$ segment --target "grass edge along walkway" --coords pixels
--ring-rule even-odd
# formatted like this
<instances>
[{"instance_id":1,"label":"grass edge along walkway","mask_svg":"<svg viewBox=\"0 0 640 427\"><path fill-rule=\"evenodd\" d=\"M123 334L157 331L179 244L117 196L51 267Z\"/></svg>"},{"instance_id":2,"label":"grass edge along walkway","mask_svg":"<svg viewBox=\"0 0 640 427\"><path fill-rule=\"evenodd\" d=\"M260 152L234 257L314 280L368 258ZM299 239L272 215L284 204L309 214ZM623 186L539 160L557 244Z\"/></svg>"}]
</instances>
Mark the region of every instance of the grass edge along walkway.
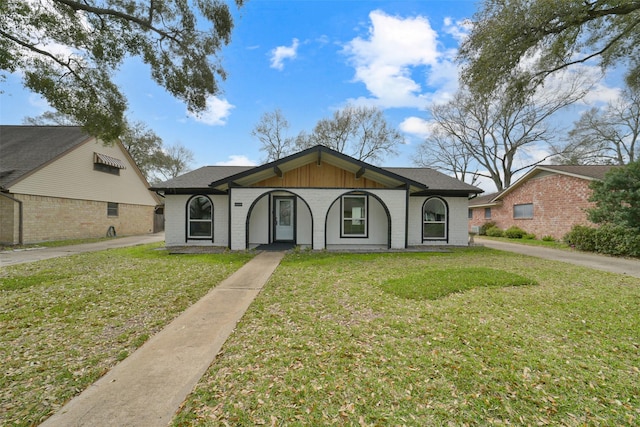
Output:
<instances>
[{"instance_id":1,"label":"grass edge along walkway","mask_svg":"<svg viewBox=\"0 0 640 427\"><path fill-rule=\"evenodd\" d=\"M241 317L278 265L284 254L276 252L263 252L251 260L187 310L130 356L43 423L43 427L85 425L129 425L164 426L168 424L176 411L213 360Z\"/></svg>"}]
</instances>

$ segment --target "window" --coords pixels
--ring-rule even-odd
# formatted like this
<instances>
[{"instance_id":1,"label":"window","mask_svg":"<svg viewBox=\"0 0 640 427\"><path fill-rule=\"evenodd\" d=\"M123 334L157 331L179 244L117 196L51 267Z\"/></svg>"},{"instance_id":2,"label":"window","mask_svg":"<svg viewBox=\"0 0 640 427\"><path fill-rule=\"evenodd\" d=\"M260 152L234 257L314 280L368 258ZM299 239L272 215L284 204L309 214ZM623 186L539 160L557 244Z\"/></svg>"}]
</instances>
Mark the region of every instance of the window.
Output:
<instances>
[{"instance_id":1,"label":"window","mask_svg":"<svg viewBox=\"0 0 640 427\"><path fill-rule=\"evenodd\" d=\"M474 209L470 208L468 210L468 219L473 219L473 210Z\"/></svg>"},{"instance_id":2,"label":"window","mask_svg":"<svg viewBox=\"0 0 640 427\"><path fill-rule=\"evenodd\" d=\"M112 217L117 217L118 215L118 203L108 202L107 205L107 216Z\"/></svg>"},{"instance_id":3,"label":"window","mask_svg":"<svg viewBox=\"0 0 640 427\"><path fill-rule=\"evenodd\" d=\"M116 175L120 175L120 169L126 169L125 163L120 160L116 158L99 153L94 153L94 170L111 174Z\"/></svg>"},{"instance_id":4,"label":"window","mask_svg":"<svg viewBox=\"0 0 640 427\"><path fill-rule=\"evenodd\" d=\"M484 218L487 219L491 219L491 208L485 208L484 211Z\"/></svg>"},{"instance_id":5,"label":"window","mask_svg":"<svg viewBox=\"0 0 640 427\"><path fill-rule=\"evenodd\" d=\"M194 196L188 203L188 238L203 239L212 238L212 204L210 199L205 196Z\"/></svg>"},{"instance_id":6,"label":"window","mask_svg":"<svg viewBox=\"0 0 640 427\"><path fill-rule=\"evenodd\" d=\"M447 207L444 201L438 198L430 198L423 204L423 240L445 240L447 237Z\"/></svg>"},{"instance_id":7,"label":"window","mask_svg":"<svg viewBox=\"0 0 640 427\"><path fill-rule=\"evenodd\" d=\"M513 211L513 215L514 219L533 219L533 203L528 204L524 204L514 205Z\"/></svg>"},{"instance_id":8,"label":"window","mask_svg":"<svg viewBox=\"0 0 640 427\"><path fill-rule=\"evenodd\" d=\"M342 197L342 237L367 237L367 195L349 195Z\"/></svg>"}]
</instances>

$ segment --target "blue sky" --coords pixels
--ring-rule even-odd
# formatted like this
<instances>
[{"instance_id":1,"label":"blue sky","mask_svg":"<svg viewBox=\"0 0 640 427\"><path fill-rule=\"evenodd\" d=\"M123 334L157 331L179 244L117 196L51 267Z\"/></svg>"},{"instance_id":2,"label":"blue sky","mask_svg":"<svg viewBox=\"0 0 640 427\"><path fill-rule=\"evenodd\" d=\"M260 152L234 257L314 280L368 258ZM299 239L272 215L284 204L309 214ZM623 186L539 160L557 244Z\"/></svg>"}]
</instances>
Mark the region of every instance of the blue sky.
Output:
<instances>
[{"instance_id":1,"label":"blue sky","mask_svg":"<svg viewBox=\"0 0 640 427\"><path fill-rule=\"evenodd\" d=\"M115 75L128 99L130 121L143 121L161 137L166 145L179 143L189 148L195 155L194 167L219 164L259 164L265 157L251 131L262 115L279 108L290 123L289 135L294 136L303 130L310 131L318 120L329 116L348 102L378 106L383 110L388 121L402 132L406 142L397 157L387 159L382 166L412 166L411 157L425 132L426 108L430 102L446 99L457 89L457 72L453 59L464 30L464 19L473 16L477 2L468 0L373 1L369 0L249 0L240 10L233 6L235 22L231 43L222 50L221 59L229 78L221 83L223 93L210 100L209 110L199 117L189 116L184 105L152 82L145 66L136 60L128 61ZM49 109L42 99L22 89L19 75L9 75L3 86L0 115L2 124L21 124L25 116L36 116Z\"/></svg>"}]
</instances>

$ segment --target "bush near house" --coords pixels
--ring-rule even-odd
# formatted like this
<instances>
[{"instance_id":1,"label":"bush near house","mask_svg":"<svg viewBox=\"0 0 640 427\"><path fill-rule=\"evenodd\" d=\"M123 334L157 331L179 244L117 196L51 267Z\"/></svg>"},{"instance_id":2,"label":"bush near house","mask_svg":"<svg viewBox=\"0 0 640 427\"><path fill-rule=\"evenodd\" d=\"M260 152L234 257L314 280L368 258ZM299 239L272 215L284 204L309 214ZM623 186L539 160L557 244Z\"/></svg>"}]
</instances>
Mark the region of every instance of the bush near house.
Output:
<instances>
[{"instance_id":1,"label":"bush near house","mask_svg":"<svg viewBox=\"0 0 640 427\"><path fill-rule=\"evenodd\" d=\"M487 235L487 230L491 228L496 227L496 223L492 221L490 221L485 223L480 227L479 231L479 235Z\"/></svg>"},{"instance_id":2,"label":"bush near house","mask_svg":"<svg viewBox=\"0 0 640 427\"><path fill-rule=\"evenodd\" d=\"M564 241L569 245L579 250L618 256L625 256L640 257L640 237L635 229L618 225L610 224L603 224L600 228L594 228L580 225L574 226L572 230L564 236Z\"/></svg>"},{"instance_id":3,"label":"bush near house","mask_svg":"<svg viewBox=\"0 0 640 427\"><path fill-rule=\"evenodd\" d=\"M487 228L486 233L487 236L492 237L503 237L504 235L504 231L497 227L493 226L494 227Z\"/></svg>"},{"instance_id":4,"label":"bush near house","mask_svg":"<svg viewBox=\"0 0 640 427\"><path fill-rule=\"evenodd\" d=\"M504 231L504 236L511 239L521 239L528 233L522 229L516 226L512 226L510 227Z\"/></svg>"}]
</instances>

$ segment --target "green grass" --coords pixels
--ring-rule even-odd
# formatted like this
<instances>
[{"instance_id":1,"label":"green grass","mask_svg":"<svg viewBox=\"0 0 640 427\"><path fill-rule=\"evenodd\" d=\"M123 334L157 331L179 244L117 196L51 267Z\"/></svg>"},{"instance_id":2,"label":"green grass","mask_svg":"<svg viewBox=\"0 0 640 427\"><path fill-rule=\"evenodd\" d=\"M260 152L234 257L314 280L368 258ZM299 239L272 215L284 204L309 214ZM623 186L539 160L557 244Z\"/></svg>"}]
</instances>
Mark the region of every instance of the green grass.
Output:
<instances>
[{"instance_id":1,"label":"green grass","mask_svg":"<svg viewBox=\"0 0 640 427\"><path fill-rule=\"evenodd\" d=\"M476 247L445 253L348 254L299 252L287 255L172 423L177 426L206 425L556 425L579 426L639 425L640 410L640 279ZM142 344L146 339L250 258L251 254L168 255L155 244L13 266L0 270L0 359L4 373L0 381L0 425L36 425ZM445 285L449 293L430 300L423 289Z\"/></svg>"},{"instance_id":2,"label":"green grass","mask_svg":"<svg viewBox=\"0 0 640 427\"><path fill-rule=\"evenodd\" d=\"M0 425L30 426L38 424L102 375L118 361L123 360L151 336L249 259L252 255L243 253L207 255L169 255L157 244L78 255L3 268L0 272L0 362L3 371L0 380Z\"/></svg>"},{"instance_id":3,"label":"green grass","mask_svg":"<svg viewBox=\"0 0 640 427\"><path fill-rule=\"evenodd\" d=\"M237 327L219 355L173 421L173 426L266 425L351 425L374 426L399 425L565 425L569 426L616 425L639 425L640 414L640 279L481 248L471 248L447 254L423 253L363 254L300 253L287 256ZM409 289L429 286L433 282L456 282L454 271L461 269L464 283L474 270L489 277L497 269L502 278L499 287L476 286L434 299L414 298L397 295L404 284ZM383 287L394 282L394 292L385 291ZM504 284L526 284L535 281L535 286L508 286Z\"/></svg>"},{"instance_id":4,"label":"green grass","mask_svg":"<svg viewBox=\"0 0 640 427\"><path fill-rule=\"evenodd\" d=\"M108 240L114 240L114 238L108 237L104 237L100 238L95 238L73 239L63 240L47 241L34 244L20 245L7 245L9 246L0 245L0 251L5 250L23 249L43 247L57 247L90 243L94 243L103 241Z\"/></svg>"},{"instance_id":5,"label":"green grass","mask_svg":"<svg viewBox=\"0 0 640 427\"><path fill-rule=\"evenodd\" d=\"M480 236L476 236L475 238L480 239L484 239L504 242L509 243L515 243L525 245L546 247L554 249L558 249L571 250L572 248L568 245L560 240L556 241L546 241L539 239L515 239L503 237L494 237L484 235Z\"/></svg>"},{"instance_id":6,"label":"green grass","mask_svg":"<svg viewBox=\"0 0 640 427\"><path fill-rule=\"evenodd\" d=\"M505 287L537 284L536 282L516 274L494 269L481 267L469 268L459 268L425 271L408 276L387 280L381 283L381 288L385 291L400 297L419 300L424 299L429 299L433 300L444 297L453 293L462 292L479 287Z\"/></svg>"}]
</instances>

